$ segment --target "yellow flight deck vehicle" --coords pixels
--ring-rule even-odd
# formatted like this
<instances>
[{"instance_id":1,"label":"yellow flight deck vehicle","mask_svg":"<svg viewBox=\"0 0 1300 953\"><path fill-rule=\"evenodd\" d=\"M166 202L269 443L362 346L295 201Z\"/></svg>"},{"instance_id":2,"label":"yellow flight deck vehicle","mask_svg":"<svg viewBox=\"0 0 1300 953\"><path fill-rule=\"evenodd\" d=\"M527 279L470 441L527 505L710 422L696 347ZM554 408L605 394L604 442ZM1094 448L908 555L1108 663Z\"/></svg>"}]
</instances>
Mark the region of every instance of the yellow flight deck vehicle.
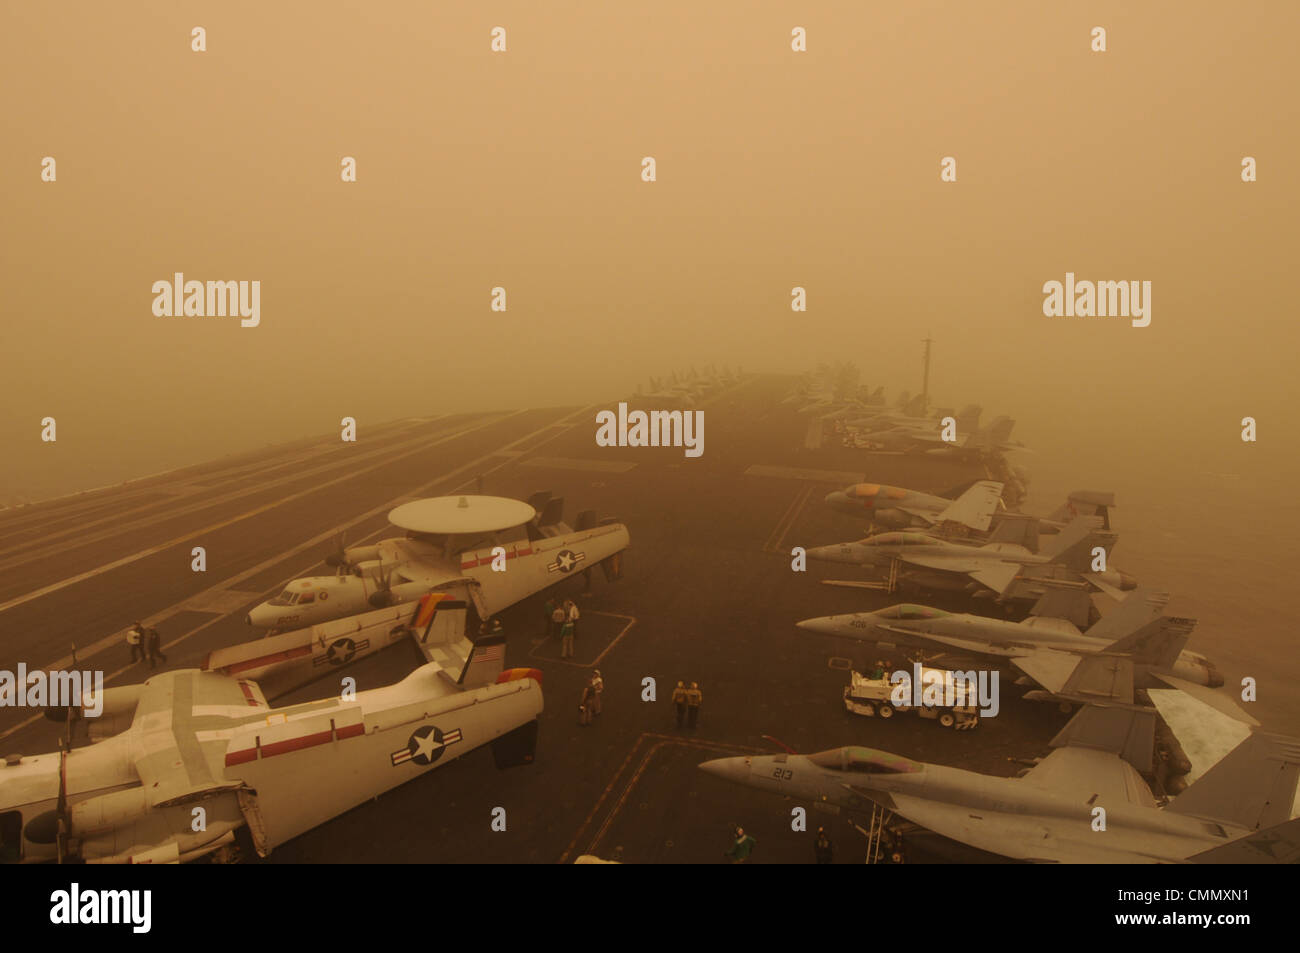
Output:
<instances>
[{"instance_id":1,"label":"yellow flight deck vehicle","mask_svg":"<svg viewBox=\"0 0 1300 953\"><path fill-rule=\"evenodd\" d=\"M896 712L915 711L921 718L936 719L941 726L963 731L976 727L981 719L976 685L948 670L918 666L921 675L919 684L913 686L911 674L901 685L893 682L887 673L877 677L852 670L850 684L843 689L844 706L849 712L868 717L878 716L884 719L892 718ZM937 696L934 704L926 702L928 696Z\"/></svg>"}]
</instances>

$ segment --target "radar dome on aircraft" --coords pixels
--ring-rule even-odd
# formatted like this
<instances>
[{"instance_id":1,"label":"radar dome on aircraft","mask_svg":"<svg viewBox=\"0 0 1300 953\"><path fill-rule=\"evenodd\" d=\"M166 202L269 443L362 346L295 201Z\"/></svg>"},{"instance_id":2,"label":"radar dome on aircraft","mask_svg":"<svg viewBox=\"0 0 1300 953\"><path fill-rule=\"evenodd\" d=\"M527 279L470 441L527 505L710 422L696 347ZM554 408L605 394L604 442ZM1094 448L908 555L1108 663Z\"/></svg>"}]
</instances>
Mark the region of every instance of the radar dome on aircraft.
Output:
<instances>
[{"instance_id":1,"label":"radar dome on aircraft","mask_svg":"<svg viewBox=\"0 0 1300 953\"><path fill-rule=\"evenodd\" d=\"M521 525L533 519L537 512L532 506L519 500L490 496L465 495L441 497L418 500L400 505L388 513L388 519L393 525L411 532L427 534L459 534L492 532Z\"/></svg>"}]
</instances>

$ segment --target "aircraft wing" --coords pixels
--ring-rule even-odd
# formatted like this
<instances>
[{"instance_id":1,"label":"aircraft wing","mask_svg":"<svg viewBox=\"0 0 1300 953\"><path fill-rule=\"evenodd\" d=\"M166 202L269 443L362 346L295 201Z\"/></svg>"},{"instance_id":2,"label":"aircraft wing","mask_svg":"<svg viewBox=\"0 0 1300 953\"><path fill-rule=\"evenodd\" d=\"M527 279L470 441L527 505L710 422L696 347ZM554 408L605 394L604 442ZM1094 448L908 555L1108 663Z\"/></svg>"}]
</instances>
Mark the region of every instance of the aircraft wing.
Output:
<instances>
[{"instance_id":1,"label":"aircraft wing","mask_svg":"<svg viewBox=\"0 0 1300 953\"><path fill-rule=\"evenodd\" d=\"M986 480L976 482L942 512L932 519L936 522L956 522L981 532L987 531L1001 500L1003 484L995 481Z\"/></svg>"},{"instance_id":2,"label":"aircraft wing","mask_svg":"<svg viewBox=\"0 0 1300 953\"><path fill-rule=\"evenodd\" d=\"M220 675L192 670L176 672L171 678L148 681L142 690L132 723L131 757L145 793L154 808L176 803L219 789L239 787L240 781L224 779L214 774L196 733L207 716L248 715L268 708L256 684Z\"/></svg>"},{"instance_id":3,"label":"aircraft wing","mask_svg":"<svg viewBox=\"0 0 1300 953\"><path fill-rule=\"evenodd\" d=\"M1280 863L1294 864L1300 862L1300 819L1294 818L1281 824L1239 838L1225 845L1192 855L1189 860L1196 863L1231 864Z\"/></svg>"},{"instance_id":4,"label":"aircraft wing","mask_svg":"<svg viewBox=\"0 0 1300 953\"><path fill-rule=\"evenodd\" d=\"M260 836L256 840L260 854L419 775L445 764L482 745L492 742L499 768L530 761L542 704L541 685L531 677L505 680L469 692L453 690L436 662L421 666L396 685L359 694L357 701L315 704L273 725L251 725L232 732L225 754L226 774L249 789L244 810Z\"/></svg>"},{"instance_id":5,"label":"aircraft wing","mask_svg":"<svg viewBox=\"0 0 1300 953\"><path fill-rule=\"evenodd\" d=\"M1130 660L1106 655L1081 656L1047 649L1041 649L1028 655L1011 659L1013 664L1049 692L1082 701L1106 700L1129 704L1133 703L1134 669Z\"/></svg>"},{"instance_id":6,"label":"aircraft wing","mask_svg":"<svg viewBox=\"0 0 1300 953\"><path fill-rule=\"evenodd\" d=\"M968 573L971 577L982 585L1000 594L1006 591L1022 568L1019 564L1002 562L988 565L978 570Z\"/></svg>"},{"instance_id":7,"label":"aircraft wing","mask_svg":"<svg viewBox=\"0 0 1300 953\"><path fill-rule=\"evenodd\" d=\"M962 555L927 555L901 555L897 557L899 561L907 565L958 573L966 573L982 585L1000 594L1008 588L1022 568L1021 563L999 560L986 556L982 558Z\"/></svg>"},{"instance_id":8,"label":"aircraft wing","mask_svg":"<svg viewBox=\"0 0 1300 953\"><path fill-rule=\"evenodd\" d=\"M996 855L1029 862L1089 863L1150 862L1156 858L1137 856L1108 847L1107 839L1094 835L1088 825L1090 807L1080 799L1080 819L1038 816L1031 814L1010 814L987 810L973 811L967 806L944 804L914 796L891 793L887 795L889 810L937 834ZM1063 823L1087 832L1082 840L1071 836L1061 837Z\"/></svg>"},{"instance_id":9,"label":"aircraft wing","mask_svg":"<svg viewBox=\"0 0 1300 953\"><path fill-rule=\"evenodd\" d=\"M1126 761L1110 752L1082 746L1057 747L1020 779L1024 784L1077 797L1082 812L1090 805L1123 803L1149 807L1156 806L1150 790L1138 772Z\"/></svg>"}]
</instances>

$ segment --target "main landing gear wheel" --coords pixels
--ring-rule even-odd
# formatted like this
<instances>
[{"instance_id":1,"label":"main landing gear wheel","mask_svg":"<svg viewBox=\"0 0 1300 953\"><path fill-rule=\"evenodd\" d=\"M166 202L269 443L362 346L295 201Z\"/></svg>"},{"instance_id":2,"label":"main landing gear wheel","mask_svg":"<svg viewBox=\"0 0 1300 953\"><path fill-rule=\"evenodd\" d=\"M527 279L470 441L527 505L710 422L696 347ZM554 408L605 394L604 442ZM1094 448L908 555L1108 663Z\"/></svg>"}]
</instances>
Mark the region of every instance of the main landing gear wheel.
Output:
<instances>
[{"instance_id":1,"label":"main landing gear wheel","mask_svg":"<svg viewBox=\"0 0 1300 953\"><path fill-rule=\"evenodd\" d=\"M894 709L892 705L888 704L882 704L879 708L878 713L881 718L887 719L893 717L894 713Z\"/></svg>"},{"instance_id":2,"label":"main landing gear wheel","mask_svg":"<svg viewBox=\"0 0 1300 953\"><path fill-rule=\"evenodd\" d=\"M955 724L955 718L953 714L949 712L944 712L939 717L938 721L942 727L949 728Z\"/></svg>"}]
</instances>

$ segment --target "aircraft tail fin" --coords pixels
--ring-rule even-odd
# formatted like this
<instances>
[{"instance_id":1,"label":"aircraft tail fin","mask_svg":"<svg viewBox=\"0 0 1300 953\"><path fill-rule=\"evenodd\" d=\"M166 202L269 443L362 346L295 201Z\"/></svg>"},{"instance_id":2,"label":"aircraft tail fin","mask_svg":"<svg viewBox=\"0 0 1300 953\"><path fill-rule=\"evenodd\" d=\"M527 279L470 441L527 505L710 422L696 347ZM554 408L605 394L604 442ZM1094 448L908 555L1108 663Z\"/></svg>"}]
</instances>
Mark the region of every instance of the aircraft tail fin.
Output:
<instances>
[{"instance_id":1,"label":"aircraft tail fin","mask_svg":"<svg viewBox=\"0 0 1300 953\"><path fill-rule=\"evenodd\" d=\"M564 497L554 497L548 500L544 508L538 518L538 525L542 527L551 526L561 522L563 517Z\"/></svg>"},{"instance_id":2,"label":"aircraft tail fin","mask_svg":"<svg viewBox=\"0 0 1300 953\"><path fill-rule=\"evenodd\" d=\"M1093 605L1091 595L1087 588L1086 584L1052 580L1048 582L1045 592L1030 610L1029 615L1033 617L1042 617L1067 620L1081 630L1087 628Z\"/></svg>"},{"instance_id":3,"label":"aircraft tail fin","mask_svg":"<svg viewBox=\"0 0 1300 953\"><path fill-rule=\"evenodd\" d=\"M1135 662L1163 668L1172 668L1186 644L1196 624L1196 619L1191 619L1162 616L1142 625L1128 636L1119 639L1107 647L1106 652L1130 657Z\"/></svg>"},{"instance_id":4,"label":"aircraft tail fin","mask_svg":"<svg viewBox=\"0 0 1300 953\"><path fill-rule=\"evenodd\" d=\"M1195 863L1226 864L1294 864L1300 862L1300 818L1295 818L1258 832L1241 837L1226 844L1191 855L1188 860Z\"/></svg>"},{"instance_id":5,"label":"aircraft tail fin","mask_svg":"<svg viewBox=\"0 0 1300 953\"><path fill-rule=\"evenodd\" d=\"M412 624L418 649L427 661L439 663L446 678L466 689L473 689L496 682L504 670L505 634L499 625L494 631L470 622L478 618L478 611L470 613L474 592L430 592L419 600ZM478 585L471 581L457 586L467 588Z\"/></svg>"},{"instance_id":6,"label":"aircraft tail fin","mask_svg":"<svg viewBox=\"0 0 1300 953\"><path fill-rule=\"evenodd\" d=\"M1009 543L1022 546L1034 554L1039 551L1039 523L1038 518L1024 514L1002 513L994 525L987 542Z\"/></svg>"},{"instance_id":7,"label":"aircraft tail fin","mask_svg":"<svg viewBox=\"0 0 1300 953\"><path fill-rule=\"evenodd\" d=\"M1046 556L1054 562L1064 562L1082 552L1090 555L1090 548L1085 548L1098 523L1091 517L1079 517L1067 524L1042 550L1042 555Z\"/></svg>"},{"instance_id":8,"label":"aircraft tail fin","mask_svg":"<svg viewBox=\"0 0 1300 953\"><path fill-rule=\"evenodd\" d=\"M982 408L978 405L970 404L954 415L957 426L957 431L959 435L977 432Z\"/></svg>"},{"instance_id":9,"label":"aircraft tail fin","mask_svg":"<svg viewBox=\"0 0 1300 953\"><path fill-rule=\"evenodd\" d=\"M986 449L996 451L1009 440L1015 424L1014 420L1005 416L1000 416L992 421L986 434Z\"/></svg>"},{"instance_id":10,"label":"aircraft tail fin","mask_svg":"<svg viewBox=\"0 0 1300 953\"><path fill-rule=\"evenodd\" d=\"M1104 640L1116 644L1135 633L1143 626L1159 617L1168 600L1168 594L1149 587L1142 587L1132 591L1129 595L1108 611L1084 633L1090 637ZM1111 646L1110 651L1116 650L1115 646Z\"/></svg>"},{"instance_id":11,"label":"aircraft tail fin","mask_svg":"<svg viewBox=\"0 0 1300 953\"><path fill-rule=\"evenodd\" d=\"M1300 740L1255 731L1176 798L1166 809L1170 812L1207 818L1256 831L1290 822L1300 774Z\"/></svg>"},{"instance_id":12,"label":"aircraft tail fin","mask_svg":"<svg viewBox=\"0 0 1300 953\"><path fill-rule=\"evenodd\" d=\"M1000 501L1003 484L995 481L985 480L976 482L964 493L945 508L935 519L935 523L955 522L981 532L987 530Z\"/></svg>"}]
</instances>

